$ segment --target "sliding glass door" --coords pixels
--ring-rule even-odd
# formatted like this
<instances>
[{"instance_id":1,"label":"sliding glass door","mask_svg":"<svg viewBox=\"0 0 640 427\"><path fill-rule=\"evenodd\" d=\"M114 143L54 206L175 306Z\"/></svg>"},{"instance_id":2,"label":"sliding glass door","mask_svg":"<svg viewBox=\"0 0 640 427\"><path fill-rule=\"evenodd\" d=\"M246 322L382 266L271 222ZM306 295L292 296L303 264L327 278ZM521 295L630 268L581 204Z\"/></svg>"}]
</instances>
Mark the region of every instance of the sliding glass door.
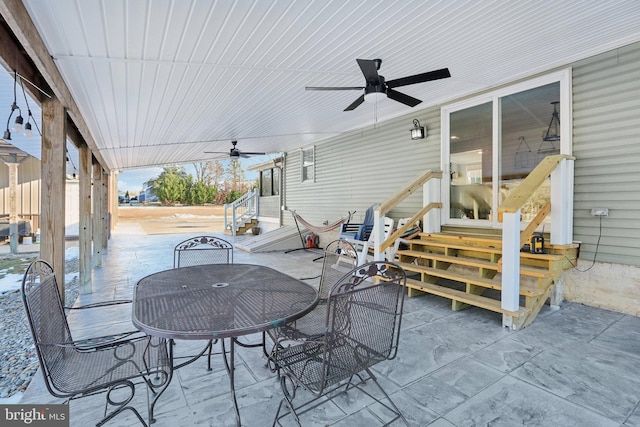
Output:
<instances>
[{"instance_id":1,"label":"sliding glass door","mask_svg":"<svg viewBox=\"0 0 640 427\"><path fill-rule=\"evenodd\" d=\"M570 106L561 110L561 100L569 101L569 72L563 72L514 87L443 108L443 170L445 174L443 181L445 188L443 200L446 214L445 223L460 225L492 227L498 227L496 211L499 205L546 156L561 153L570 153L570 141L562 141L560 130L563 126L570 127L570 113L563 122L561 111L570 111ZM529 200L521 210L523 222L529 222L549 199L550 186L547 181Z\"/></svg>"}]
</instances>

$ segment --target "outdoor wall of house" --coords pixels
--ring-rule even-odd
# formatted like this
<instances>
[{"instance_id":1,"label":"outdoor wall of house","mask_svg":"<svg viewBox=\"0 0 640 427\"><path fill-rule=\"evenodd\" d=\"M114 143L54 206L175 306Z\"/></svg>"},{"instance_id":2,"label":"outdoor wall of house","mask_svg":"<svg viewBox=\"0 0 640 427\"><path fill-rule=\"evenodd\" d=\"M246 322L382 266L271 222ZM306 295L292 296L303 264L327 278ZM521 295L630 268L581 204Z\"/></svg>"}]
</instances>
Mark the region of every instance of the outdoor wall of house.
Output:
<instances>
[{"instance_id":1,"label":"outdoor wall of house","mask_svg":"<svg viewBox=\"0 0 640 427\"><path fill-rule=\"evenodd\" d=\"M285 197L287 209L294 210L309 223L320 226L326 221L331 223L347 215L349 211L356 212L351 222L361 222L368 207L375 203L381 202L394 194L427 170L440 170L440 119L439 106L424 110L412 111L403 116L323 141L315 146L315 180L301 182L301 151L297 150L287 153L285 173ZM389 213L395 219L413 216L422 206L422 192L418 191ZM420 140L410 140L410 130L416 117L428 130L428 137ZM340 233L336 231L321 234L321 242L336 237ZM290 212L284 212L283 223L291 226L294 222ZM374 109L369 103L358 108Z\"/></svg>"},{"instance_id":2,"label":"outdoor wall of house","mask_svg":"<svg viewBox=\"0 0 640 427\"><path fill-rule=\"evenodd\" d=\"M574 239L582 244L577 268L566 271L562 281L564 299L589 305L640 315L640 165L640 42L571 64L573 79L573 152L575 156L574 209ZM440 108L436 107L409 113L403 116L315 144L315 181L301 182L301 154L298 149L287 153L285 200L287 208L295 210L309 222L320 225L324 221L332 222L352 211L357 210L353 222L361 221L367 207L388 197L420 173L429 169L438 170L440 163ZM396 219L411 215L421 206L422 194L412 196L390 215ZM428 139L411 141L408 134L414 117L429 128ZM593 207L609 208L609 216L601 219L590 215ZM284 224L294 224L291 215L285 212Z\"/></svg>"},{"instance_id":3,"label":"outdoor wall of house","mask_svg":"<svg viewBox=\"0 0 640 427\"><path fill-rule=\"evenodd\" d=\"M274 196L263 196L259 198L259 214L258 218L261 232L267 232L276 229L280 227L280 195Z\"/></svg>"},{"instance_id":4,"label":"outdoor wall of house","mask_svg":"<svg viewBox=\"0 0 640 427\"><path fill-rule=\"evenodd\" d=\"M72 239L79 237L80 205L79 180L67 180L65 188L65 235L67 239L71 238Z\"/></svg>"},{"instance_id":5,"label":"outdoor wall of house","mask_svg":"<svg viewBox=\"0 0 640 427\"><path fill-rule=\"evenodd\" d=\"M18 216L22 219L31 220L32 231L34 234L39 225L40 203L40 161L32 157L23 161L18 168L18 191L17 196ZM9 202L9 169L7 165L0 161L0 214L4 215L8 215L10 211Z\"/></svg>"},{"instance_id":6,"label":"outdoor wall of house","mask_svg":"<svg viewBox=\"0 0 640 427\"><path fill-rule=\"evenodd\" d=\"M31 221L33 234L39 228L40 212L41 169L40 160L31 157L21 163L18 169L18 214L21 219L27 219ZM77 180L68 180L65 191L65 234L69 237L77 237L79 220L79 188ZM9 215L9 169L4 163L0 162L0 214Z\"/></svg>"},{"instance_id":7,"label":"outdoor wall of house","mask_svg":"<svg viewBox=\"0 0 640 427\"><path fill-rule=\"evenodd\" d=\"M575 173L574 210L574 239L581 242L580 259L577 269L570 270L564 277L564 294L566 299L592 305L640 315L640 207L640 113L640 42L573 64L573 102ZM609 208L609 216L601 219L590 215L593 207ZM596 264L590 269L595 258Z\"/></svg>"}]
</instances>

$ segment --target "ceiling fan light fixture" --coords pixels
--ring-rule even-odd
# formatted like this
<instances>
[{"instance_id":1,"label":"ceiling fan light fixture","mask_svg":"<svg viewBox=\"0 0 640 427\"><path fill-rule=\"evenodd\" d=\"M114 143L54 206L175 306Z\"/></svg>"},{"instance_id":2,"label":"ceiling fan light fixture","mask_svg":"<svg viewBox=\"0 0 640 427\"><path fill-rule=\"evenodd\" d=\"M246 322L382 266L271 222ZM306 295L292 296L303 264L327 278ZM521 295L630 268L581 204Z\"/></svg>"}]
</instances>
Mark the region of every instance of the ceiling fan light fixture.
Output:
<instances>
[{"instance_id":1,"label":"ceiling fan light fixture","mask_svg":"<svg viewBox=\"0 0 640 427\"><path fill-rule=\"evenodd\" d=\"M424 139L427 135L427 133L425 127L420 126L420 121L419 123L418 119L414 119L413 122L414 126L411 130L411 139L413 140Z\"/></svg>"},{"instance_id":2,"label":"ceiling fan light fixture","mask_svg":"<svg viewBox=\"0 0 640 427\"><path fill-rule=\"evenodd\" d=\"M383 100L387 98L386 87L382 85L367 86L365 89L364 100L368 103L376 103Z\"/></svg>"}]
</instances>

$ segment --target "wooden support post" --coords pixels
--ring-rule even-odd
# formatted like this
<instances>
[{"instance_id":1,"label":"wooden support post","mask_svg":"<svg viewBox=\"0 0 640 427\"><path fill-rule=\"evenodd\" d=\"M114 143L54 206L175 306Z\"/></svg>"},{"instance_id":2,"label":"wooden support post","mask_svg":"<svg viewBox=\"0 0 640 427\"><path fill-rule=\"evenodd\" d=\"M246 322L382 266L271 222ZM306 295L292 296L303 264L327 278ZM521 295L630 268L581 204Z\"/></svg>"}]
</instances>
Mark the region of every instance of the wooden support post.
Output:
<instances>
[{"instance_id":1,"label":"wooden support post","mask_svg":"<svg viewBox=\"0 0 640 427\"><path fill-rule=\"evenodd\" d=\"M104 216L103 203L103 191L102 187L103 183L102 168L100 164L94 161L92 172L93 172L92 199L93 204L92 227L93 253L92 254L93 266L102 266L103 242L103 238L102 237Z\"/></svg>"},{"instance_id":2,"label":"wooden support post","mask_svg":"<svg viewBox=\"0 0 640 427\"><path fill-rule=\"evenodd\" d=\"M66 126L65 109L61 102L55 97L51 99L45 99L42 103L41 196L41 211L40 226L41 232L40 257L49 262L53 267L63 303L65 298L64 288L65 284L65 195L66 173Z\"/></svg>"},{"instance_id":3,"label":"wooden support post","mask_svg":"<svg viewBox=\"0 0 640 427\"><path fill-rule=\"evenodd\" d=\"M432 178L423 185L423 205L426 206L432 203L441 203L441 178ZM436 209L432 209L425 214L423 218L423 232L428 233L439 233L441 229L441 208Z\"/></svg>"},{"instance_id":4,"label":"wooden support post","mask_svg":"<svg viewBox=\"0 0 640 427\"><path fill-rule=\"evenodd\" d=\"M101 212L103 217L101 226L102 228L102 253L106 255L108 248L108 244L110 233L110 221L109 214L110 210L109 199L110 175L103 170L102 173L101 197L102 203L102 208Z\"/></svg>"},{"instance_id":5,"label":"wooden support post","mask_svg":"<svg viewBox=\"0 0 640 427\"><path fill-rule=\"evenodd\" d=\"M92 244L91 195L91 175L92 155L86 144L82 144L79 148L79 216L80 220L79 229L79 276L80 294L87 294L92 292L91 286L92 254Z\"/></svg>"},{"instance_id":6,"label":"wooden support post","mask_svg":"<svg viewBox=\"0 0 640 427\"><path fill-rule=\"evenodd\" d=\"M118 180L116 172L110 172L109 195L109 200L110 206L109 213L110 225L109 223L110 231L114 229L117 224L118 220L118 208L119 204L118 199Z\"/></svg>"},{"instance_id":7,"label":"wooden support post","mask_svg":"<svg viewBox=\"0 0 640 427\"><path fill-rule=\"evenodd\" d=\"M372 232L374 249L374 261L383 261L384 259L383 254L380 250L380 246L384 237L384 217L380 215L380 210L378 206L374 211L374 224ZM363 261L366 262L366 250L363 250Z\"/></svg>"},{"instance_id":8,"label":"wooden support post","mask_svg":"<svg viewBox=\"0 0 640 427\"><path fill-rule=\"evenodd\" d=\"M9 169L9 227L10 249L11 254L18 254L19 235L19 231L17 213L17 199L18 177L18 163L16 154L9 154L9 161L7 165Z\"/></svg>"},{"instance_id":9,"label":"wooden support post","mask_svg":"<svg viewBox=\"0 0 640 427\"><path fill-rule=\"evenodd\" d=\"M502 277L501 308L507 311L515 312L519 311L520 264L520 211L519 209L514 213L504 212L503 217L502 244L503 259L502 268ZM511 328L515 327L512 316L503 314L503 326Z\"/></svg>"},{"instance_id":10,"label":"wooden support post","mask_svg":"<svg viewBox=\"0 0 640 427\"><path fill-rule=\"evenodd\" d=\"M553 245L564 245L571 244L573 239L572 231L573 227L573 173L574 159L563 159L557 167L551 173L551 224L550 243Z\"/></svg>"}]
</instances>

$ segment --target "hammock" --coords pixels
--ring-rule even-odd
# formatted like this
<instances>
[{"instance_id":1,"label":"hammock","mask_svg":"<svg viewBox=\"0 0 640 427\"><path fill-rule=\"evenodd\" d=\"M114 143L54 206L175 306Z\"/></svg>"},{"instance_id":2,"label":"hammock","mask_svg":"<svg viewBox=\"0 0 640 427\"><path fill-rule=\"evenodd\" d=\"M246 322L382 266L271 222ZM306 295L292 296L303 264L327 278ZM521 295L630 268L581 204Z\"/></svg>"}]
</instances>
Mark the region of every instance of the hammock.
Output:
<instances>
[{"instance_id":1,"label":"hammock","mask_svg":"<svg viewBox=\"0 0 640 427\"><path fill-rule=\"evenodd\" d=\"M340 219L330 224L322 226L315 226L311 224L306 221L293 210L289 212L291 212L295 220L309 230L315 233L318 233L330 231L338 227L345 222L350 221L351 217L351 211L347 216Z\"/></svg>"}]
</instances>

